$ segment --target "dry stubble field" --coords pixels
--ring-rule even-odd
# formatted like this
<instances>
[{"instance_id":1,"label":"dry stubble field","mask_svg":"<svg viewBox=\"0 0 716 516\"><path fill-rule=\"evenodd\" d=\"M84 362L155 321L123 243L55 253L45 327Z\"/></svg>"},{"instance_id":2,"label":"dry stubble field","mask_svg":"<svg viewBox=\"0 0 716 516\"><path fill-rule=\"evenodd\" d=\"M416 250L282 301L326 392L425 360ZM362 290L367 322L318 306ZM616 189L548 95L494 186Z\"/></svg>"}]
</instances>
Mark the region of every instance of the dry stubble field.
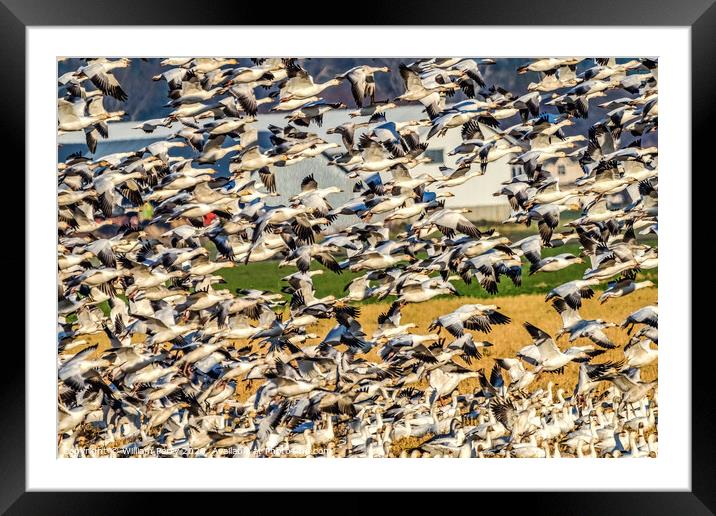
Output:
<instances>
[{"instance_id":1,"label":"dry stubble field","mask_svg":"<svg viewBox=\"0 0 716 516\"><path fill-rule=\"evenodd\" d=\"M460 306L469 303L496 304L503 313L511 317L512 323L502 326L494 326L490 334L473 332L477 340L487 340L493 343L480 360L474 360L468 367L475 370L485 368L488 373L497 357L514 357L518 350L532 341L521 324L528 321L553 335L561 328L561 319L549 303L544 303L544 294L534 294L484 299L465 297L441 298L418 304L408 304L402 308L402 324L413 322L419 326L411 331L417 333L427 333L430 322L440 315L448 313ZM596 318L621 323L628 314L639 308L657 302L658 292L656 287L637 291L626 297L608 300L603 306L596 299L600 292L591 300L585 300L580 312L583 318ZM555 388L563 388L567 396L572 393L577 380L578 364L572 363L566 367L563 374L542 374L530 389L546 387L549 381L554 382ZM604 331L618 347L595 358L594 363L623 359L623 346L630 340L625 330L618 328L609 328ZM376 328L378 315L388 309L391 303L362 304L359 320L369 338ZM244 401L258 389L260 382L239 382L236 393L237 400ZM108 341L103 333L83 337L88 345L99 344L97 354L108 348ZM335 324L335 320L323 320L309 330L322 337ZM642 369L642 380L651 381L657 377L658 361ZM557 340L557 345L563 350L573 345L586 345L591 343L581 338L570 344L566 335ZM459 392L470 392L478 386L477 379L467 379L459 387ZM378 360L376 347L365 357L370 360ZM235 346L245 345L247 341L234 341ZM73 354L83 348L72 349ZM443 329L443 335L450 337ZM313 344L319 342L315 340L308 343Z\"/></svg>"}]
</instances>

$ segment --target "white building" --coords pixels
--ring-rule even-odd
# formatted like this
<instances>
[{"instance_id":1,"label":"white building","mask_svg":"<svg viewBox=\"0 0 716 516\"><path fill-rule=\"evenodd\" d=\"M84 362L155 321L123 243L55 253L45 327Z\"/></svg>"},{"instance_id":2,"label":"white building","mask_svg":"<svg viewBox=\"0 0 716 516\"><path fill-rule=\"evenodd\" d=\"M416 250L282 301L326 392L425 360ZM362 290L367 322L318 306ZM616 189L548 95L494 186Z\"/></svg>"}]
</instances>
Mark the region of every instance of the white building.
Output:
<instances>
[{"instance_id":1,"label":"white building","mask_svg":"<svg viewBox=\"0 0 716 516\"><path fill-rule=\"evenodd\" d=\"M519 173L519 169L508 164L509 158L505 157L488 165L486 174L471 179L466 183L450 190L455 196L446 200L447 206L473 209L472 219L478 220L499 221L507 217L510 211L505 196L496 197L492 194L500 188L500 183ZM348 178L342 168L335 166L326 166L330 156L326 155L299 162L284 169L276 167L277 188L285 197L298 193L300 182L306 175L313 174L321 186L337 185L347 191L343 194L337 194L329 199L336 205L349 199L355 180ZM99 140L94 158L113 153L135 151L155 141L166 138L179 128L179 123L167 128L159 127L149 135L138 129L133 129L139 121L109 123L109 139ZM441 174L440 167L454 168L457 156L448 156L449 152L461 143L460 128L454 128L443 137L435 136L431 139L425 155L432 159L432 163L418 166L413 172L426 172L436 175ZM339 125L348 119L347 111L332 111L324 115L322 128L312 124L308 130L317 134L327 141L338 143L342 147L336 151L343 152L340 135L325 134L328 129ZM83 132L77 132L59 136L59 159L63 160L70 154L78 151L87 153ZM260 114L254 125L259 130L259 146L270 146L268 125L282 126L286 124L285 114ZM397 122L420 119L426 117L421 106L407 105L392 109L388 114L389 120ZM228 168L228 157L214 167L225 172ZM181 149L175 154L190 156L192 151L188 149ZM425 138L428 128L420 128L421 140ZM279 198L276 203L286 200Z\"/></svg>"}]
</instances>

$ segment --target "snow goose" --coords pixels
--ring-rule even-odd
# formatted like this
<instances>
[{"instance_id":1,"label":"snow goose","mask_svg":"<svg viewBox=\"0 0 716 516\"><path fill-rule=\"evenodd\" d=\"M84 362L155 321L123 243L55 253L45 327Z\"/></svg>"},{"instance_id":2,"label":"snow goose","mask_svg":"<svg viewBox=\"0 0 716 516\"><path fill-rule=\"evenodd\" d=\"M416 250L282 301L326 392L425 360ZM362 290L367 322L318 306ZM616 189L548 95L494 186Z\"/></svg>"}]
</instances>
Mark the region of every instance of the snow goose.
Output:
<instances>
[{"instance_id":1,"label":"snow goose","mask_svg":"<svg viewBox=\"0 0 716 516\"><path fill-rule=\"evenodd\" d=\"M623 405L635 403L640 401L652 390L657 387L657 381L647 382L633 380L623 373L604 376L600 379L612 382L621 392L621 404Z\"/></svg>"},{"instance_id":2,"label":"snow goose","mask_svg":"<svg viewBox=\"0 0 716 516\"><path fill-rule=\"evenodd\" d=\"M120 120L124 115L124 111L108 112L102 107L102 97L97 97L88 103L80 99L72 102L64 99L58 99L58 134L77 131L85 131L86 141L90 152L95 153L98 136L108 137L108 131L107 122Z\"/></svg>"},{"instance_id":3,"label":"snow goose","mask_svg":"<svg viewBox=\"0 0 716 516\"><path fill-rule=\"evenodd\" d=\"M350 259L351 264L348 266L349 270L354 271L386 269L391 267L402 261L412 261L413 257L404 253L393 255L380 253L376 251L368 250L360 254L352 256Z\"/></svg>"},{"instance_id":4,"label":"snow goose","mask_svg":"<svg viewBox=\"0 0 716 516\"><path fill-rule=\"evenodd\" d=\"M445 434L437 435L429 439L420 446L420 449L431 454L441 454L451 456L457 456L460 452L465 442L465 434L464 430L460 425L459 419L452 419L449 433Z\"/></svg>"},{"instance_id":5,"label":"snow goose","mask_svg":"<svg viewBox=\"0 0 716 516\"><path fill-rule=\"evenodd\" d=\"M417 303L426 301L440 295L458 294L458 292L452 284L448 281L443 280L439 278L432 278L421 283L403 285L398 287L399 300L409 303Z\"/></svg>"},{"instance_id":6,"label":"snow goose","mask_svg":"<svg viewBox=\"0 0 716 516\"><path fill-rule=\"evenodd\" d=\"M575 67L579 62L583 61L583 58L571 57L566 58L544 58L533 61L525 65L522 65L516 69L518 74L523 74L530 71L533 72L549 72L563 66L568 66Z\"/></svg>"},{"instance_id":7,"label":"snow goose","mask_svg":"<svg viewBox=\"0 0 716 516\"><path fill-rule=\"evenodd\" d=\"M646 339L630 343L624 348L624 354L626 361L628 367L634 367L638 368L643 367L655 361L658 355L658 353L656 349L651 348L651 340Z\"/></svg>"},{"instance_id":8,"label":"snow goose","mask_svg":"<svg viewBox=\"0 0 716 516\"><path fill-rule=\"evenodd\" d=\"M131 60L127 58L122 58L112 61L106 58L90 59L87 65L80 68L73 76L83 81L89 79L92 83L106 95L110 95L120 101L126 101L128 97L115 76L111 72L117 69L126 68L130 65Z\"/></svg>"},{"instance_id":9,"label":"snow goose","mask_svg":"<svg viewBox=\"0 0 716 516\"><path fill-rule=\"evenodd\" d=\"M539 372L527 370L519 359L511 358L497 358L495 361L497 366L504 370L509 374L511 381L509 385L510 390L514 389L519 390L525 390L537 377Z\"/></svg>"},{"instance_id":10,"label":"snow goose","mask_svg":"<svg viewBox=\"0 0 716 516\"><path fill-rule=\"evenodd\" d=\"M599 346L608 349L616 347L603 332L603 328L616 327L616 323L607 322L600 319L590 320L582 319L578 312L568 306L564 300L560 299L554 299L552 305L553 307L561 317L563 322L563 327L558 333L558 337L566 333L570 334L569 341L571 342L582 337L586 337Z\"/></svg>"},{"instance_id":11,"label":"snow goose","mask_svg":"<svg viewBox=\"0 0 716 516\"><path fill-rule=\"evenodd\" d=\"M530 363L538 367L539 371L562 373L566 365L571 362L583 362L591 360L592 356L596 356L602 352L594 352L587 348L575 347L570 348L563 352L559 349L550 335L528 322L524 322L524 327L533 339L533 344L527 346L523 348L518 352L517 356Z\"/></svg>"},{"instance_id":12,"label":"snow goose","mask_svg":"<svg viewBox=\"0 0 716 516\"><path fill-rule=\"evenodd\" d=\"M549 441L544 440L541 445L538 445L535 435L531 435L528 443L511 443L507 451L511 457L520 458L550 458Z\"/></svg>"},{"instance_id":13,"label":"snow goose","mask_svg":"<svg viewBox=\"0 0 716 516\"><path fill-rule=\"evenodd\" d=\"M604 303L610 299L624 296L632 293L638 290L655 286L655 285L652 281L648 280L638 282L634 281L635 274L626 273L619 279L608 284L608 288L599 296L600 303Z\"/></svg>"},{"instance_id":14,"label":"snow goose","mask_svg":"<svg viewBox=\"0 0 716 516\"><path fill-rule=\"evenodd\" d=\"M429 327L430 332L436 329L444 328L451 334L456 337L462 337L464 333L465 329L476 329L486 333L490 333L492 324L503 325L512 322L510 318L498 311L499 307L495 305L467 304L462 306L450 313L439 317L432 322Z\"/></svg>"},{"instance_id":15,"label":"snow goose","mask_svg":"<svg viewBox=\"0 0 716 516\"><path fill-rule=\"evenodd\" d=\"M390 102L377 102L348 113L349 117L352 118L366 116L370 117L368 122L372 122L384 119L386 112L397 107L396 103Z\"/></svg>"},{"instance_id":16,"label":"snow goose","mask_svg":"<svg viewBox=\"0 0 716 516\"><path fill-rule=\"evenodd\" d=\"M332 110L345 109L345 104L327 102L323 100L318 100L304 105L294 111L285 118L296 125L308 127L312 121L319 127L322 127L324 115ZM320 150L323 152L333 147L326 147ZM335 144L329 144L333 146Z\"/></svg>"},{"instance_id":17,"label":"snow goose","mask_svg":"<svg viewBox=\"0 0 716 516\"><path fill-rule=\"evenodd\" d=\"M242 152L238 157L232 159L229 168L232 173L247 172L256 171L264 167L274 164L279 161L288 159L288 156L284 154L282 155L269 156L261 152L258 147L251 147Z\"/></svg>"},{"instance_id":18,"label":"snow goose","mask_svg":"<svg viewBox=\"0 0 716 516\"><path fill-rule=\"evenodd\" d=\"M464 213L468 213L471 211L466 209L455 210L446 208L437 211L424 221L415 224L412 228L434 226L446 236L451 239L457 231L476 238L480 238L484 235L489 235L493 231L484 232L480 231L477 227L464 216Z\"/></svg>"},{"instance_id":19,"label":"snow goose","mask_svg":"<svg viewBox=\"0 0 716 516\"><path fill-rule=\"evenodd\" d=\"M539 420L536 416L536 408L533 406L521 407L515 404L515 402L498 398L493 398L490 402L489 409L494 418L506 428L508 432L507 435L510 442L519 442L523 436L537 427L539 427Z\"/></svg>"},{"instance_id":20,"label":"snow goose","mask_svg":"<svg viewBox=\"0 0 716 516\"><path fill-rule=\"evenodd\" d=\"M279 102L286 102L293 99L303 99L317 96L325 90L330 87L339 85L344 77L338 76L323 83L315 83L312 76L302 68L295 66L289 72L289 79L285 81L280 91Z\"/></svg>"},{"instance_id":21,"label":"snow goose","mask_svg":"<svg viewBox=\"0 0 716 516\"><path fill-rule=\"evenodd\" d=\"M636 324L643 324L654 328L658 328L658 307L655 305L651 305L639 309L630 314L621 325L622 328L626 328L628 334L631 334Z\"/></svg>"},{"instance_id":22,"label":"snow goose","mask_svg":"<svg viewBox=\"0 0 716 516\"><path fill-rule=\"evenodd\" d=\"M405 87L405 91L394 100L407 101L422 101L431 117L433 117L441 110L438 106L440 99L440 95L432 96L433 93L438 94L442 92L453 92L459 88L457 84L440 80L430 80L424 81L420 74L401 63L399 71ZM425 100L430 97L429 101Z\"/></svg>"},{"instance_id":23,"label":"snow goose","mask_svg":"<svg viewBox=\"0 0 716 516\"><path fill-rule=\"evenodd\" d=\"M559 224L560 220L560 214L565 211L571 209L580 209L577 204L564 205L546 204L542 204L533 206L527 213L527 222L534 220L538 221L538 227L540 235L544 244L549 245L553 232Z\"/></svg>"},{"instance_id":24,"label":"snow goose","mask_svg":"<svg viewBox=\"0 0 716 516\"><path fill-rule=\"evenodd\" d=\"M582 299L592 299L594 292L591 287L599 284L599 281L595 279L589 280L574 280L561 285L551 290L545 297L545 303L556 298L563 299L567 306L575 310L579 309L582 304Z\"/></svg>"},{"instance_id":25,"label":"snow goose","mask_svg":"<svg viewBox=\"0 0 716 516\"><path fill-rule=\"evenodd\" d=\"M71 408L67 408L60 404L58 406L58 424L57 431L59 435L73 430L84 421L88 414L100 408L104 394L100 391L84 400L82 404Z\"/></svg>"},{"instance_id":26,"label":"snow goose","mask_svg":"<svg viewBox=\"0 0 716 516\"><path fill-rule=\"evenodd\" d=\"M205 57L191 59L187 62L182 62L184 58L171 58L162 62L162 65L167 66L185 66L194 73L199 74L205 74L212 71L227 65L232 65L237 64L237 60L234 58L213 58Z\"/></svg>"},{"instance_id":27,"label":"snow goose","mask_svg":"<svg viewBox=\"0 0 716 516\"><path fill-rule=\"evenodd\" d=\"M529 274L531 275L540 272L556 272L575 264L583 263L582 257L575 256L569 253L563 253L556 255L543 258L538 261L531 263Z\"/></svg>"},{"instance_id":28,"label":"snow goose","mask_svg":"<svg viewBox=\"0 0 716 516\"><path fill-rule=\"evenodd\" d=\"M462 381L471 378L475 378L479 376L479 372L470 370L463 367L452 361L450 361L432 370L429 376L429 383L433 390L430 401L434 402L447 395L452 393Z\"/></svg>"},{"instance_id":29,"label":"snow goose","mask_svg":"<svg viewBox=\"0 0 716 516\"><path fill-rule=\"evenodd\" d=\"M375 104L375 96L376 92L375 83L375 73L380 72L387 73L391 70L387 67L376 67L368 65L363 65L354 67L337 76L337 78L346 79L350 82L352 95L358 108L362 108L364 99L370 97L371 104Z\"/></svg>"}]
</instances>

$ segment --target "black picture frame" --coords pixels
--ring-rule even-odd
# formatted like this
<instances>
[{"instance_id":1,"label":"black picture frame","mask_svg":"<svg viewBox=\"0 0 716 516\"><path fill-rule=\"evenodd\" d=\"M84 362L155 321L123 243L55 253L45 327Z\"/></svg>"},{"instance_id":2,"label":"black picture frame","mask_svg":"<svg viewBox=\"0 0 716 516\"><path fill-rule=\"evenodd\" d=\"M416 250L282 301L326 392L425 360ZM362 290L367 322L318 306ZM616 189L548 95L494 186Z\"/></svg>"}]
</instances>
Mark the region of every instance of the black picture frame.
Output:
<instances>
[{"instance_id":1,"label":"black picture frame","mask_svg":"<svg viewBox=\"0 0 716 516\"><path fill-rule=\"evenodd\" d=\"M73 25L254 25L257 21L273 25L290 18L294 23L310 25L340 25L342 20L358 25L557 25L691 26L691 64L692 76L691 107L685 102L683 109L692 109L692 170L704 171L702 176L692 175L692 185L697 177L707 182L713 175L709 137L712 139L716 85L714 38L716 31L716 8L713 0L604 0L587 4L568 0L504 0L497 2L482 0L454 0L445 8L440 4L417 0L355 8L353 4L319 1L310 2L310 12L276 18L290 4L264 3L242 4L212 1L164 0L145 2L125 0L0 0L0 31L4 43L0 49L3 77L0 81L0 96L3 106L3 153L12 159L12 167L6 162L3 180L13 192L25 192L26 210L32 210L32 187L19 172L24 167L25 131L25 98L26 44L25 31L28 26ZM684 340L674 346L692 346L692 378L683 378L692 386L692 449L684 451L691 456L692 492L671 492L559 493L510 493L509 509L553 514L629 514L713 514L716 510L714 387L712 377L713 343L708 339L697 339L696 324L707 317L708 303L701 303L692 295L691 303L693 336L684 331ZM126 513L143 507L136 496L125 493L48 493L26 492L25 389L25 349L11 342L12 331L3 345L3 364L0 376L0 412L3 429L0 440L0 511L16 514L93 513ZM4 290L16 299L20 290L19 267L24 269L23 278L31 273L18 255L22 240L33 236L26 234L20 205L5 215L6 246L0 257L4 270L14 272L3 274ZM692 217L693 224L709 220L709 191L696 193L692 188L692 207L683 207L683 218ZM709 248L693 259L692 271L699 272L705 255L709 262ZM174 499L167 509L180 510L185 501ZM15 308L6 304L6 315L13 315ZM692 224L692 237L709 235L696 233ZM33 293L25 291L26 301L30 301Z\"/></svg>"}]
</instances>

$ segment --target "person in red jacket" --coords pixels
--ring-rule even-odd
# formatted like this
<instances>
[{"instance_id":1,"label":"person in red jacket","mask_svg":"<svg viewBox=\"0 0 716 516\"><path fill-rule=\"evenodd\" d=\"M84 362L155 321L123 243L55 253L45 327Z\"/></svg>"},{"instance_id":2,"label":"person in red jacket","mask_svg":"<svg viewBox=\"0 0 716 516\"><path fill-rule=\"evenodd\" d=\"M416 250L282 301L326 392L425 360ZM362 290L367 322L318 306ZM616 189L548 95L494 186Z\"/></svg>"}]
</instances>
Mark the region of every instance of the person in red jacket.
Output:
<instances>
[{"instance_id":1,"label":"person in red jacket","mask_svg":"<svg viewBox=\"0 0 716 516\"><path fill-rule=\"evenodd\" d=\"M210 225L214 219L215 220L218 216L212 212L210 212L203 217L203 225L206 226Z\"/></svg>"}]
</instances>

